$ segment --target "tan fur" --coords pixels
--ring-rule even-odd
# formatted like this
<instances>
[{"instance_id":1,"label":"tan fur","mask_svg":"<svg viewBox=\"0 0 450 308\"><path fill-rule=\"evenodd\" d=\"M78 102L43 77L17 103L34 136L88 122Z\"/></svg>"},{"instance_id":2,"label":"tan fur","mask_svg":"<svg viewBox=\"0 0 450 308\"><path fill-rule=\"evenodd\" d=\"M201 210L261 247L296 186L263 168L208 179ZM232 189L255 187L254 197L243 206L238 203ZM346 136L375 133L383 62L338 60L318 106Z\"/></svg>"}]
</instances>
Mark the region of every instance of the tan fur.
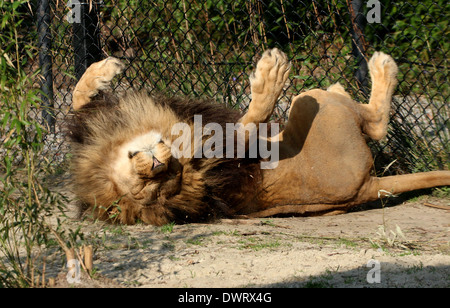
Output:
<instances>
[{"instance_id":1,"label":"tan fur","mask_svg":"<svg viewBox=\"0 0 450 308\"><path fill-rule=\"evenodd\" d=\"M184 103L159 101L145 94L132 93L120 99L117 104L90 111L97 104L94 98L124 66L116 59L109 58L91 66L79 81L74 94L74 109L86 114L78 129L86 130L74 145L73 171L76 194L95 217L129 224L138 221L158 225L174 221L182 222L197 221L215 217L217 213L227 216L242 215L261 217L283 214L311 214L342 213L355 205L411 190L450 184L450 171L439 171L381 178L370 177L373 160L364 135L378 141L386 135L391 98L396 85L397 66L390 56L377 51L368 64L372 80L372 94L368 104L357 104L339 83L326 90L313 90L300 94L293 99L286 128L274 138L279 144L280 161L275 169L257 170L258 164L246 159L239 160L216 158L193 159L193 155L198 148L192 147L189 157L174 158L170 150L176 137L171 134L175 123L185 122L193 129L192 116L176 108L193 108L205 116L209 114L211 119L225 117L233 120L233 115L220 110L214 115L202 104L191 102ZM268 122L288 76L290 65L285 54L275 48L264 53L251 78L252 101L246 114L236 121L243 124ZM193 134L184 137L192 140Z\"/></svg>"},{"instance_id":2,"label":"tan fur","mask_svg":"<svg viewBox=\"0 0 450 308\"><path fill-rule=\"evenodd\" d=\"M73 110L79 110L84 105L101 90L106 90L109 86L110 82L114 77L115 75L119 74L123 71L124 67L123 63L119 60L113 57L109 57L93 64L89 67L80 79L75 88L73 94Z\"/></svg>"}]
</instances>

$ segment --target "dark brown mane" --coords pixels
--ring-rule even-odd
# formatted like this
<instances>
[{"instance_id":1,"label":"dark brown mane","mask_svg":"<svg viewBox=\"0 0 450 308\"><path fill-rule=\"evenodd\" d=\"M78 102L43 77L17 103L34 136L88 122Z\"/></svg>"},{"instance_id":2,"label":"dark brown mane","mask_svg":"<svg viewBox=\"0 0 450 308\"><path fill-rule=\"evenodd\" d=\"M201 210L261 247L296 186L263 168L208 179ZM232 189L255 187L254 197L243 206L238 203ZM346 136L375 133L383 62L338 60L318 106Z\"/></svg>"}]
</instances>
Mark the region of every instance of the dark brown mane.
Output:
<instances>
[{"instance_id":1,"label":"dark brown mane","mask_svg":"<svg viewBox=\"0 0 450 308\"><path fill-rule=\"evenodd\" d=\"M107 112L108 110L112 110L114 106L118 104L118 98L115 96L105 92L101 91L92 100L75 113L71 113L66 125L66 134L69 139L73 143L83 144L87 136L89 136L91 132L88 129L88 125L85 124L92 118L90 117L95 117L97 112Z\"/></svg>"}]
</instances>

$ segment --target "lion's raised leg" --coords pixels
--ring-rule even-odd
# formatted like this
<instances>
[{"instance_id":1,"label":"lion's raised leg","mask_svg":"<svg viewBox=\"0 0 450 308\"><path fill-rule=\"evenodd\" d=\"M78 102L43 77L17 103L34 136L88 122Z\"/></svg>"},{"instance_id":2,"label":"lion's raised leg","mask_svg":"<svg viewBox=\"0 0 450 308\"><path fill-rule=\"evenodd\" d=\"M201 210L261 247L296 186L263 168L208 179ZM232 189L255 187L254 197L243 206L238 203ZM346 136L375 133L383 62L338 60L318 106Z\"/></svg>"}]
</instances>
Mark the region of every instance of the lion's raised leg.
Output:
<instances>
[{"instance_id":1,"label":"lion's raised leg","mask_svg":"<svg viewBox=\"0 0 450 308\"><path fill-rule=\"evenodd\" d=\"M92 64L85 72L77 84L73 93L73 109L78 110L91 101L91 98L98 94L99 90L104 90L108 88L112 79L118 74L122 72L125 66L120 60L112 57L109 57L101 61Z\"/></svg>"},{"instance_id":2,"label":"lion's raised leg","mask_svg":"<svg viewBox=\"0 0 450 308\"><path fill-rule=\"evenodd\" d=\"M389 119L390 108L392 96L398 81L397 80L398 67L392 57L381 52L375 52L370 61L369 62L369 67L372 83L371 97L370 98L369 104L359 104L358 106L364 119L363 130L368 136L375 140L381 140L387 133L387 127Z\"/></svg>"},{"instance_id":3,"label":"lion's raised leg","mask_svg":"<svg viewBox=\"0 0 450 308\"><path fill-rule=\"evenodd\" d=\"M268 121L274 109L275 105L288 77L291 65L284 53L276 48L264 52L261 59L258 61L255 72L250 76L252 99L248 111L248 112L238 121L244 125L251 123L255 123L256 124L266 122Z\"/></svg>"}]
</instances>

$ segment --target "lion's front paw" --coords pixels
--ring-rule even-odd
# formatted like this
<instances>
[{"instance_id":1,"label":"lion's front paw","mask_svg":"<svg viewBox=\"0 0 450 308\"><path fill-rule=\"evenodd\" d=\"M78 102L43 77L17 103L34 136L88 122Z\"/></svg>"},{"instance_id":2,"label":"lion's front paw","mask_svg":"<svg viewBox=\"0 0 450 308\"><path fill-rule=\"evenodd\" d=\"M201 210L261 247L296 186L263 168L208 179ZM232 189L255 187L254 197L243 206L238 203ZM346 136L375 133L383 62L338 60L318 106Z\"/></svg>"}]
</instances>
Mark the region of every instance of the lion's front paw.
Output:
<instances>
[{"instance_id":1,"label":"lion's front paw","mask_svg":"<svg viewBox=\"0 0 450 308\"><path fill-rule=\"evenodd\" d=\"M287 57L283 52L276 48L265 51L257 64L256 70L250 78L251 84L252 95L261 94L269 95L273 93L278 96L283 88L288 77L291 65Z\"/></svg>"},{"instance_id":2,"label":"lion's front paw","mask_svg":"<svg viewBox=\"0 0 450 308\"><path fill-rule=\"evenodd\" d=\"M91 71L87 71L91 76L93 82L92 85L93 90L104 90L108 88L112 79L119 74L124 70L125 66L119 59L112 57L107 58L94 64L90 67Z\"/></svg>"},{"instance_id":3,"label":"lion's front paw","mask_svg":"<svg viewBox=\"0 0 450 308\"><path fill-rule=\"evenodd\" d=\"M289 74L291 65L286 55L278 49L274 48L263 53L262 57L257 64L255 72L250 76L252 100L250 104L249 109L246 115L239 120L245 125L249 123L260 123L265 122L270 118L278 98L282 91Z\"/></svg>"},{"instance_id":4,"label":"lion's front paw","mask_svg":"<svg viewBox=\"0 0 450 308\"><path fill-rule=\"evenodd\" d=\"M88 68L79 81L76 86L73 95L73 106L74 110L78 110L89 102L91 98L98 94L98 90L106 90L109 86L111 81L116 75L121 73L124 70L125 66L120 60L109 56L108 58L93 64Z\"/></svg>"},{"instance_id":5,"label":"lion's front paw","mask_svg":"<svg viewBox=\"0 0 450 308\"><path fill-rule=\"evenodd\" d=\"M398 69L397 65L392 57L382 52L375 52L369 62L369 68L372 80L375 83L389 83L393 82L395 83L397 79Z\"/></svg>"}]
</instances>

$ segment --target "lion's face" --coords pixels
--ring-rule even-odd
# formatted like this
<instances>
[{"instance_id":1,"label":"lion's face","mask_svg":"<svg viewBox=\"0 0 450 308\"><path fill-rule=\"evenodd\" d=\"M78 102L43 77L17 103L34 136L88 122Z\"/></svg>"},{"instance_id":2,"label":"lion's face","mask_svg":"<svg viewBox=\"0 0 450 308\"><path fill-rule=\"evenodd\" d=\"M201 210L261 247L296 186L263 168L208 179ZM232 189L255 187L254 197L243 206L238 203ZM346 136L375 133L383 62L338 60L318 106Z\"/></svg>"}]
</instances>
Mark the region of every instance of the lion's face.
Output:
<instances>
[{"instance_id":1,"label":"lion's face","mask_svg":"<svg viewBox=\"0 0 450 308\"><path fill-rule=\"evenodd\" d=\"M170 148L169 141L163 139L159 132L154 130L137 136L130 141L124 143L115 150L115 154L111 164L112 176L112 180L116 183L116 187L121 187L121 194L130 194L136 200L141 200L142 203L148 205L153 201L160 197L166 197L176 192L179 188L179 175L181 171L181 167L177 160L172 157Z\"/></svg>"}]
</instances>

